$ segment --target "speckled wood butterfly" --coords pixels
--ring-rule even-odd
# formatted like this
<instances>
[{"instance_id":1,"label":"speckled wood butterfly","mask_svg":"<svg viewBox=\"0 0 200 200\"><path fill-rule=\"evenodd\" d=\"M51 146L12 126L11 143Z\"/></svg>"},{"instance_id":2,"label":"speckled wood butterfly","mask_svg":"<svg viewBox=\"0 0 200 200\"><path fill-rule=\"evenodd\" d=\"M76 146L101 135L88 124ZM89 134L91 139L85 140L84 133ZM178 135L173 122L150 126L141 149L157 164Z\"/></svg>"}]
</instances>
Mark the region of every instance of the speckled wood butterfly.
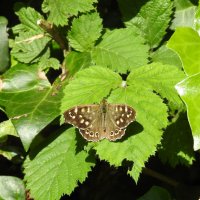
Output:
<instances>
[{"instance_id":1,"label":"speckled wood butterfly","mask_svg":"<svg viewBox=\"0 0 200 200\"><path fill-rule=\"evenodd\" d=\"M126 128L129 124L135 120L136 112L133 108L127 105L123 104L109 104L105 100L98 104L84 105L76 106L64 112L65 122L73 125L78 128L81 134L86 140L91 141L98 141L105 138L111 141L114 141L121 138L125 133Z\"/></svg>"}]
</instances>

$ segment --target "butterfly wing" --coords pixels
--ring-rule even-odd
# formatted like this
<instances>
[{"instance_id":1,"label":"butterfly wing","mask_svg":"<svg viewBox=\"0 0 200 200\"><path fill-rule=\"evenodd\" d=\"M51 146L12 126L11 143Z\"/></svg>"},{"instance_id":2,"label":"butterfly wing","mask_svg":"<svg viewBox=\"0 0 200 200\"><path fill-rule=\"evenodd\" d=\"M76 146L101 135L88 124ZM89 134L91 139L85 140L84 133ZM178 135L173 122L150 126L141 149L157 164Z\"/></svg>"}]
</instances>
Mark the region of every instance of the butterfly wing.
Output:
<instances>
[{"instance_id":1,"label":"butterfly wing","mask_svg":"<svg viewBox=\"0 0 200 200\"><path fill-rule=\"evenodd\" d=\"M127 105L123 104L107 104L107 110L105 122L106 124L106 138L112 141L119 139L125 134L126 127L132 122L135 120L136 112L133 108Z\"/></svg>"},{"instance_id":2,"label":"butterfly wing","mask_svg":"<svg viewBox=\"0 0 200 200\"><path fill-rule=\"evenodd\" d=\"M65 121L67 123L69 123L78 128L81 134L86 140L91 141L98 141L101 139L102 125L102 120L100 106L98 105L85 105L81 106L77 106L72 108L68 110L64 113Z\"/></svg>"}]
</instances>

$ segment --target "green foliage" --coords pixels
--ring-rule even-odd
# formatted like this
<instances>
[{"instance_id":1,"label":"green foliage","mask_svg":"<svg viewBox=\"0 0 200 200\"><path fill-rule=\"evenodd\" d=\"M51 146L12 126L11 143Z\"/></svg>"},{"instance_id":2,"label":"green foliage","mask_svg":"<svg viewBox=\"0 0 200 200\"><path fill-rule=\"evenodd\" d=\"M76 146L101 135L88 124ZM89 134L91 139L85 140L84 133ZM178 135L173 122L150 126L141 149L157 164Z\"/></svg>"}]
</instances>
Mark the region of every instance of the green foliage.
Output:
<instances>
[{"instance_id":1,"label":"green foliage","mask_svg":"<svg viewBox=\"0 0 200 200\"><path fill-rule=\"evenodd\" d=\"M170 196L169 192L165 189L157 186L153 186L146 194L138 199L139 200L153 200L151 199L156 200L172 200L172 198Z\"/></svg>"},{"instance_id":2,"label":"green foliage","mask_svg":"<svg viewBox=\"0 0 200 200\"><path fill-rule=\"evenodd\" d=\"M56 25L60 25L62 26L67 24L68 22L68 18L71 16L78 15L79 12L87 12L94 9L93 4L94 3L98 1L94 0L88 0L84 1L80 0L44 0L42 6L44 12L49 14L48 20Z\"/></svg>"},{"instance_id":3,"label":"green foliage","mask_svg":"<svg viewBox=\"0 0 200 200\"><path fill-rule=\"evenodd\" d=\"M29 156L26 160L24 164L25 170L25 179L27 182L27 188L31 190L32 196L36 199L59 199L62 194L70 194L78 184L78 180L81 184L84 181L93 164L89 158L86 162L87 154L85 151L77 149L76 135L73 127L65 131L64 132L63 130L61 135L60 135L50 143L36 155L37 152L31 151ZM52 140L52 138L48 138L48 142Z\"/></svg>"},{"instance_id":4,"label":"green foliage","mask_svg":"<svg viewBox=\"0 0 200 200\"><path fill-rule=\"evenodd\" d=\"M168 163L173 167L180 164L190 166L195 158L193 151L199 149L200 118L199 111L200 94L199 59L199 8L185 0L147 0L143 1L117 0L121 14L118 20L124 23L110 29L108 25L110 21L114 24L110 18L106 22L105 14L110 12L101 8L101 4L95 0L43 0L40 12L29 6L22 6L15 12L21 22L12 28L13 33L10 37L11 58L11 67L0 78L0 101L1 111L9 118L0 124L0 154L12 161L15 156L20 156L22 151L10 150L9 138L15 138L27 153L24 164L23 163L26 188L34 199L58 199L64 194L70 195L74 189L86 179L90 170L96 164L96 159L105 160L116 167L126 167L126 162L131 164L127 172L137 183L141 172L149 158L157 153L163 163ZM86 143L81 137L77 129L62 124L63 112L76 105L100 103L104 97L111 103L120 103L127 104L136 110L136 121L127 127L126 134L122 139L112 142L105 140L96 143L90 142ZM160 188L153 187L147 194L139 199L170 199L168 193ZM4 51L5 43L0 43L4 59L8 59L8 54ZM2 192L0 187L0 198L4 198ZM187 106L188 120L185 112ZM190 26L180 28L179 25ZM0 56L0 63L5 63L3 61ZM170 32L176 29L172 36ZM2 29L6 33L4 24ZM189 20L187 16L192 16ZM183 16L184 21L180 21Z\"/></svg>"},{"instance_id":5,"label":"green foliage","mask_svg":"<svg viewBox=\"0 0 200 200\"><path fill-rule=\"evenodd\" d=\"M185 102L187 106L188 116L189 121L192 131L194 142L194 149L196 150L200 149L200 138L199 140L200 132L200 123L199 125L200 115L199 109L200 103L200 73L198 73L183 80L183 81L176 85L176 88L179 94L182 98L184 102Z\"/></svg>"},{"instance_id":6,"label":"green foliage","mask_svg":"<svg viewBox=\"0 0 200 200\"><path fill-rule=\"evenodd\" d=\"M125 22L125 25L128 27L136 26L138 28L140 35L142 35L151 48L154 48L158 46L166 32L166 30L168 26L172 12L172 4L171 0L153 0L149 1L140 8L140 10L137 14L137 15ZM127 15L126 10L124 10L123 15Z\"/></svg>"},{"instance_id":7,"label":"green foliage","mask_svg":"<svg viewBox=\"0 0 200 200\"><path fill-rule=\"evenodd\" d=\"M191 165L194 159L193 144L193 140L190 127L187 119L186 114L180 113L181 114L176 114L178 115L178 119L170 124L167 128L163 136L162 143L162 144L159 150L159 156L161 160L165 163L167 162L173 167L177 166L178 164L182 164L187 166Z\"/></svg>"},{"instance_id":8,"label":"green foliage","mask_svg":"<svg viewBox=\"0 0 200 200\"><path fill-rule=\"evenodd\" d=\"M138 35L135 31L135 29L130 28L128 29L120 29L112 31L107 32L103 37L103 40L96 46L92 52L92 58L96 64L106 66L121 73L125 73L135 68L143 65L147 63L147 59L148 57L147 53L148 49L148 46L144 44L144 41L141 36Z\"/></svg>"},{"instance_id":9,"label":"green foliage","mask_svg":"<svg viewBox=\"0 0 200 200\"><path fill-rule=\"evenodd\" d=\"M182 28L177 28L175 32L168 42L168 47L171 48L178 53L178 54L181 58L185 72L188 75L192 75L198 73L200 70L200 64L199 66L200 59L199 55L200 47L199 49L200 43L200 38L197 32L194 30L190 28L184 27L180 27Z\"/></svg>"},{"instance_id":10,"label":"green foliage","mask_svg":"<svg viewBox=\"0 0 200 200\"><path fill-rule=\"evenodd\" d=\"M0 42L0 48L1 46L0 51L0 74L8 69L9 65L9 54L8 50L9 52L8 43L8 35L6 30L8 22L6 18L1 16L0 17L0 33L1 37Z\"/></svg>"},{"instance_id":11,"label":"green foliage","mask_svg":"<svg viewBox=\"0 0 200 200\"><path fill-rule=\"evenodd\" d=\"M6 73L2 79L3 85L2 90L0 94L0 104L5 110L7 114L12 120L12 122L17 130L18 133L26 150L28 149L34 137L48 124L56 117L58 116L59 112L58 105L60 97L59 95L53 96L52 93L53 93L52 88L44 73L38 69L36 65L29 66L25 65L18 64L12 68Z\"/></svg>"},{"instance_id":12,"label":"green foliage","mask_svg":"<svg viewBox=\"0 0 200 200\"><path fill-rule=\"evenodd\" d=\"M88 51L93 47L96 40L100 37L100 33L102 30L102 21L98 14L96 13L91 14L83 15L77 19L73 20L71 30L68 35L69 41L71 46L76 50L81 52Z\"/></svg>"},{"instance_id":13,"label":"green foliage","mask_svg":"<svg viewBox=\"0 0 200 200\"><path fill-rule=\"evenodd\" d=\"M5 200L3 199L16 200L20 200L25 199L25 190L24 183L19 178L10 176L0 176L0 199Z\"/></svg>"}]
</instances>

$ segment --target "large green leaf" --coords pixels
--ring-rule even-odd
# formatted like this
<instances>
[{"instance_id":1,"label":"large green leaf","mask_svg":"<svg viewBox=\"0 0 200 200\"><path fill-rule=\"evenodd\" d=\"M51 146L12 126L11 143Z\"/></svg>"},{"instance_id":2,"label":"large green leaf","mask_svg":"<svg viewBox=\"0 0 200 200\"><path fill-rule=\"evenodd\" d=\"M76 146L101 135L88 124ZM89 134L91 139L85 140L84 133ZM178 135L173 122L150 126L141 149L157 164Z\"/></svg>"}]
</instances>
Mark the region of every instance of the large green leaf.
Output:
<instances>
[{"instance_id":1,"label":"large green leaf","mask_svg":"<svg viewBox=\"0 0 200 200\"><path fill-rule=\"evenodd\" d=\"M197 73L200 72L200 64L199 66L200 60L200 38L197 32L191 28L181 27L182 28L177 28L175 32L170 39L167 46L177 52L180 57L183 64L184 69L187 75L192 75Z\"/></svg>"},{"instance_id":2,"label":"large green leaf","mask_svg":"<svg viewBox=\"0 0 200 200\"><path fill-rule=\"evenodd\" d=\"M125 23L127 27L136 26L139 30L141 35L144 37L151 48L154 48L158 46L166 32L166 30L170 21L172 12L172 1L170 0L151 0L144 4L140 9L139 13L130 20L125 22Z\"/></svg>"},{"instance_id":3,"label":"large green leaf","mask_svg":"<svg viewBox=\"0 0 200 200\"><path fill-rule=\"evenodd\" d=\"M0 176L0 199L3 200L24 200L25 198L25 189L23 181L16 177L8 176Z\"/></svg>"},{"instance_id":4,"label":"large green leaf","mask_svg":"<svg viewBox=\"0 0 200 200\"><path fill-rule=\"evenodd\" d=\"M98 66L94 66L89 68L88 68L78 72L75 77L75 79L70 82L65 88L63 92L64 92L64 96L62 102L61 109L62 113L68 108L72 107L72 106L84 104L89 104L101 101L103 97L107 96L109 94L110 90L120 86L122 82L122 80L120 76L109 69Z\"/></svg>"},{"instance_id":5,"label":"large green leaf","mask_svg":"<svg viewBox=\"0 0 200 200\"><path fill-rule=\"evenodd\" d=\"M139 68L133 71L129 76L129 80L131 83L135 83L142 84L146 87L148 87L157 92L164 98L167 98L169 102L173 107L178 108L182 107L183 105L174 87L180 81L185 77L184 73L176 67L172 65L164 65L160 63L153 63Z\"/></svg>"},{"instance_id":6,"label":"large green leaf","mask_svg":"<svg viewBox=\"0 0 200 200\"><path fill-rule=\"evenodd\" d=\"M35 136L48 124L57 116L59 115L59 95L52 95L52 88L45 76L44 73L39 70L36 65L29 66L25 65L18 64L10 69L2 78L2 83L3 87L0 93L0 104L4 109L9 118L11 118L14 125L20 137L25 148L27 149Z\"/></svg>"},{"instance_id":7,"label":"large green leaf","mask_svg":"<svg viewBox=\"0 0 200 200\"><path fill-rule=\"evenodd\" d=\"M70 194L78 184L78 182L82 183L85 179L93 164L91 161L87 160L87 154L84 150L78 152L76 144L76 135L73 127L65 131L59 136L55 139L49 145L44 148L33 158L31 156L27 158L24 164L25 170L25 179L27 182L27 187L30 191L35 200L51 200L58 199L64 194ZM30 156L33 153L35 152L30 152Z\"/></svg>"},{"instance_id":8,"label":"large green leaf","mask_svg":"<svg viewBox=\"0 0 200 200\"><path fill-rule=\"evenodd\" d=\"M159 64L157 63L138 68L131 72L127 79L127 85L122 80L119 75L106 68L96 66L81 70L76 75L72 81L71 80L64 90L64 96L61 108L62 112L71 107L76 105L96 103L101 101L103 97L109 96L108 101L114 103L125 103L133 107L136 111L136 121L128 129L125 137L121 141L111 142L104 140L93 145L101 159L107 160L111 164L117 166L121 165L124 159L134 162L133 168L129 170L130 175L137 181L145 162L147 161L149 157L155 153L157 145L160 144L162 133L162 129L167 126L167 108L163 101L154 91L160 93L163 97L167 98L171 101L178 98L178 96L173 86L185 76L177 67L173 66Z\"/></svg>"},{"instance_id":9,"label":"large green leaf","mask_svg":"<svg viewBox=\"0 0 200 200\"><path fill-rule=\"evenodd\" d=\"M61 25L62 26L67 25L68 21L68 18L73 15L77 15L80 12L87 12L94 9L93 4L97 2L97 0L89 0L85 1L79 0L44 0L42 6L44 12L49 14L48 20L57 25Z\"/></svg>"},{"instance_id":10,"label":"large green leaf","mask_svg":"<svg viewBox=\"0 0 200 200\"><path fill-rule=\"evenodd\" d=\"M144 45L144 40L134 31L136 30L131 28L129 29L120 29L111 31L106 33L103 37L102 41L93 49L92 54L92 58L96 64L106 66L112 69L121 73L125 73L135 68L143 65L147 63L148 54L147 53L148 49L147 45Z\"/></svg>"},{"instance_id":11,"label":"large green leaf","mask_svg":"<svg viewBox=\"0 0 200 200\"><path fill-rule=\"evenodd\" d=\"M9 50L8 41L7 26L8 22L6 18L1 16L0 17L0 38L1 36L0 43L0 74L6 70L7 68L8 70L9 64Z\"/></svg>"},{"instance_id":12,"label":"large green leaf","mask_svg":"<svg viewBox=\"0 0 200 200\"><path fill-rule=\"evenodd\" d=\"M200 149L200 122L199 124L200 118L200 73L199 73L185 79L176 85L176 88L179 94L183 100L186 104L187 108L189 122L191 127L194 141L194 150L196 150Z\"/></svg>"},{"instance_id":13,"label":"large green leaf","mask_svg":"<svg viewBox=\"0 0 200 200\"><path fill-rule=\"evenodd\" d=\"M72 25L71 31L69 32L68 37L70 44L75 50L80 51L88 51L94 46L95 42L100 36L100 34L102 30L102 20L97 13L93 13L91 14L83 15L78 18L73 20Z\"/></svg>"},{"instance_id":14,"label":"large green leaf","mask_svg":"<svg viewBox=\"0 0 200 200\"><path fill-rule=\"evenodd\" d=\"M127 132L126 134L127 136L120 142L110 142L106 140L98 143L94 148L96 149L97 153L102 160L107 160L111 164L116 166L120 166L124 159L134 162L132 169L130 168L128 173L133 177L136 182L137 182L142 169L145 163L151 155L155 154L156 150L156 147L160 142L162 134L162 128L166 127L167 123L167 108L162 102L159 96L155 94L141 85L136 84L132 84L128 82L128 86L125 88L119 88L113 91L110 96L109 101L113 103L125 103L133 107L136 111L136 120Z\"/></svg>"}]
</instances>

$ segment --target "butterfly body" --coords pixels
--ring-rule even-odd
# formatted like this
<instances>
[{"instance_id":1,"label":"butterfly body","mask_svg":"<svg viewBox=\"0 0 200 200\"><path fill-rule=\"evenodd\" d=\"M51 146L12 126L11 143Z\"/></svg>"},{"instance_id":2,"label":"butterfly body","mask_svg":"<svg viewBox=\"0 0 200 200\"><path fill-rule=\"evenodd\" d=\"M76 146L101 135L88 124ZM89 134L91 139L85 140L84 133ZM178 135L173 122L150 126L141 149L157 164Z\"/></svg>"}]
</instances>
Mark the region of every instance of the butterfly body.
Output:
<instances>
[{"instance_id":1,"label":"butterfly body","mask_svg":"<svg viewBox=\"0 0 200 200\"><path fill-rule=\"evenodd\" d=\"M64 114L66 124L69 123L77 127L84 138L89 141L97 141L101 140L105 138L111 141L114 141L121 138L125 133L126 128L129 124L135 120L135 116L136 114L135 110L131 107L127 105L123 104L110 104L105 101L103 101L99 104L83 105L74 107L68 110Z\"/></svg>"}]
</instances>

